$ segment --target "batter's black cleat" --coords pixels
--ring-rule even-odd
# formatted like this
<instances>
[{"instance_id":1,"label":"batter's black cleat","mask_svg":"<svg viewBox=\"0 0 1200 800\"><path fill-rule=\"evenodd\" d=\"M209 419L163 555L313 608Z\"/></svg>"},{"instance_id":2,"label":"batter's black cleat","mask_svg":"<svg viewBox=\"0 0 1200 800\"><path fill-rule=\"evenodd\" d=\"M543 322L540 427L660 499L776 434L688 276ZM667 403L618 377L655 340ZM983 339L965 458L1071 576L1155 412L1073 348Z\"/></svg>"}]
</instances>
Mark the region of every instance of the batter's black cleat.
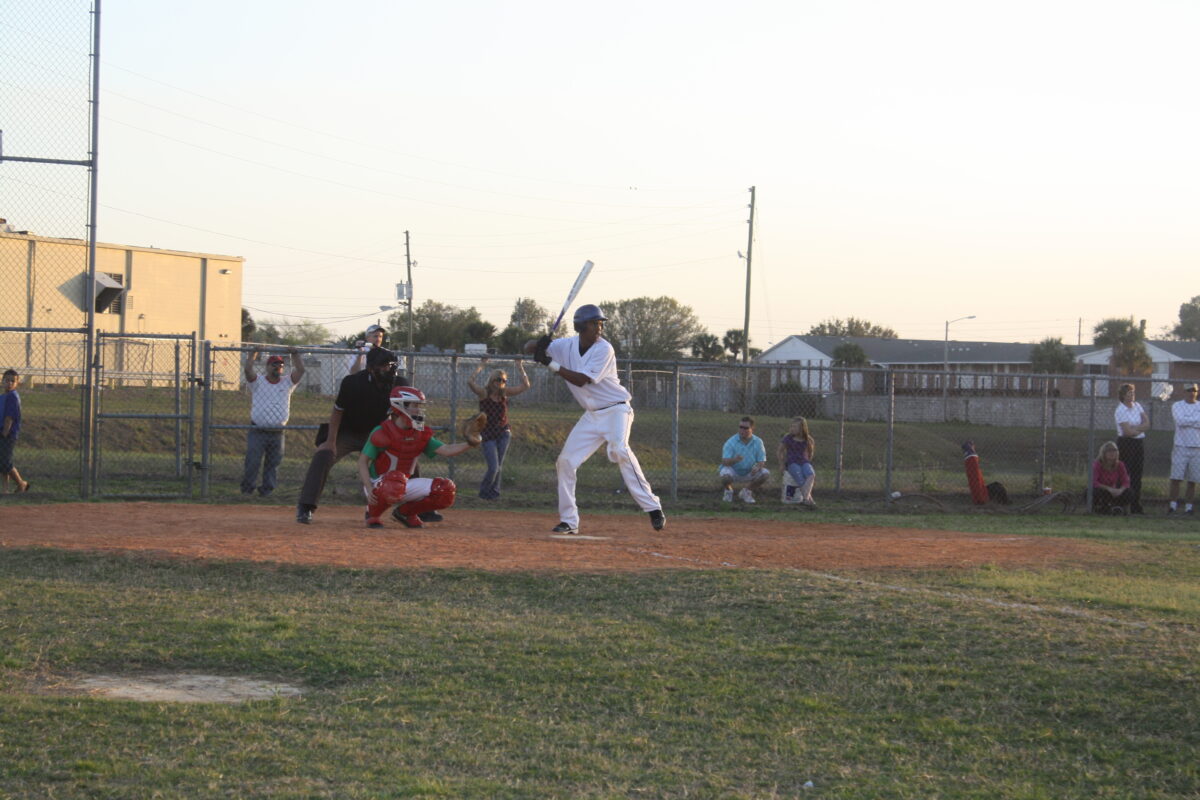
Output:
<instances>
[{"instance_id":1,"label":"batter's black cleat","mask_svg":"<svg viewBox=\"0 0 1200 800\"><path fill-rule=\"evenodd\" d=\"M314 511L313 509L305 506L298 506L297 510L296 519L297 523L304 524L311 524L313 519Z\"/></svg>"},{"instance_id":2,"label":"batter's black cleat","mask_svg":"<svg viewBox=\"0 0 1200 800\"><path fill-rule=\"evenodd\" d=\"M437 511L437 510L424 512L418 515L421 521L433 523L442 522L445 518Z\"/></svg>"},{"instance_id":3,"label":"batter's black cleat","mask_svg":"<svg viewBox=\"0 0 1200 800\"><path fill-rule=\"evenodd\" d=\"M652 526L655 531L661 531L665 525L665 513L660 509L648 512Z\"/></svg>"},{"instance_id":4,"label":"batter's black cleat","mask_svg":"<svg viewBox=\"0 0 1200 800\"><path fill-rule=\"evenodd\" d=\"M558 534L577 534L579 529L565 522L561 522L553 528L551 532Z\"/></svg>"}]
</instances>

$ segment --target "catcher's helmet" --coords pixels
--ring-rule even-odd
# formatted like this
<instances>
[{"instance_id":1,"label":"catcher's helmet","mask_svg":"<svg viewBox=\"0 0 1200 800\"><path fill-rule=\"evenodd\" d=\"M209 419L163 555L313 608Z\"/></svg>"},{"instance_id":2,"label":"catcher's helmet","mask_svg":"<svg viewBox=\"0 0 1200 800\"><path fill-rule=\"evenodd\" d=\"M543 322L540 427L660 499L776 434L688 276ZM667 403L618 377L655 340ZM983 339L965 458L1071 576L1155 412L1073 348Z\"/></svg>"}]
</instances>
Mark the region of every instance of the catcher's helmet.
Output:
<instances>
[{"instance_id":1,"label":"catcher's helmet","mask_svg":"<svg viewBox=\"0 0 1200 800\"><path fill-rule=\"evenodd\" d=\"M397 386L392 389L389 397L390 413L394 416L402 415L408 419L413 429L420 431L424 429L425 418L424 414L426 401L425 395L418 389L405 386Z\"/></svg>"},{"instance_id":2,"label":"catcher's helmet","mask_svg":"<svg viewBox=\"0 0 1200 800\"><path fill-rule=\"evenodd\" d=\"M573 319L574 328L578 332L584 323L595 320L606 321L607 317L603 313L599 307L593 304L586 304L579 307L575 312Z\"/></svg>"}]
</instances>

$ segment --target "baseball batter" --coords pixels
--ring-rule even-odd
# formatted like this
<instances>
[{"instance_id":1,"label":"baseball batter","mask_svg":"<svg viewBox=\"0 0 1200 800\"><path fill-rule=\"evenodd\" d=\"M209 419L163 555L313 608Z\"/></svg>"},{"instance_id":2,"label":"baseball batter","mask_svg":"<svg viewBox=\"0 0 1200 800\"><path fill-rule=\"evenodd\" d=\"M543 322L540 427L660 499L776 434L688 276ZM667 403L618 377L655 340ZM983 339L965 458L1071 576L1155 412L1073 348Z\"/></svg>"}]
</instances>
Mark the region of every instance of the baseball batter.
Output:
<instances>
[{"instance_id":1,"label":"baseball batter","mask_svg":"<svg viewBox=\"0 0 1200 800\"><path fill-rule=\"evenodd\" d=\"M408 528L423 528L420 513L448 508L454 503L457 486L449 479L411 477L420 455L450 457L458 455L477 445L478 441L445 444L433 437L433 431L425 426L426 399L422 391L409 387L393 387L389 400L389 417L372 431L360 454L358 469L367 501L366 524L368 528L382 528L381 516L392 506L398 504L395 517Z\"/></svg>"},{"instance_id":2,"label":"baseball batter","mask_svg":"<svg viewBox=\"0 0 1200 800\"><path fill-rule=\"evenodd\" d=\"M606 445L608 459L617 464L629 493L642 510L648 513L654 530L661 530L666 523L659 499L653 492L628 441L634 415L630 402L632 396L619 382L614 349L602 336L606 318L596 305L585 304L574 313L574 328L578 335L551 341L548 335L538 341L534 359L566 381L572 394L584 410L584 414L572 429L556 462L557 473L560 523L552 530L557 533L578 534L579 512L575 495L578 468L602 445Z\"/></svg>"}]
</instances>

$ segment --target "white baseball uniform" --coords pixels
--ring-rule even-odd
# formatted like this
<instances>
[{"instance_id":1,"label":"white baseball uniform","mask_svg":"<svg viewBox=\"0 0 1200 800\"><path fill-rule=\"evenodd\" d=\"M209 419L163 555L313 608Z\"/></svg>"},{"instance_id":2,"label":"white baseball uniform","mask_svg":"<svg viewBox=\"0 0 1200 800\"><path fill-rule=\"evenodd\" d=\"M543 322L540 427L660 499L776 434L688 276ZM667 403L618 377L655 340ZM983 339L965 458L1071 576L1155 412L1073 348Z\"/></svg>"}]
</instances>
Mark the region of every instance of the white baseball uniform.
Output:
<instances>
[{"instance_id":1,"label":"white baseball uniform","mask_svg":"<svg viewBox=\"0 0 1200 800\"><path fill-rule=\"evenodd\" d=\"M628 441L634 415L630 404L631 394L619 383L615 352L610 343L600 337L583 355L579 353L579 336L556 339L547 348L548 355L565 368L585 375L592 381L579 388L567 381L570 391L585 411L570 433L556 462L558 486L560 520L578 528L579 514L575 496L577 469L603 444L607 444L607 457L618 466L629 493L644 512L661 510L661 502L653 492Z\"/></svg>"}]
</instances>

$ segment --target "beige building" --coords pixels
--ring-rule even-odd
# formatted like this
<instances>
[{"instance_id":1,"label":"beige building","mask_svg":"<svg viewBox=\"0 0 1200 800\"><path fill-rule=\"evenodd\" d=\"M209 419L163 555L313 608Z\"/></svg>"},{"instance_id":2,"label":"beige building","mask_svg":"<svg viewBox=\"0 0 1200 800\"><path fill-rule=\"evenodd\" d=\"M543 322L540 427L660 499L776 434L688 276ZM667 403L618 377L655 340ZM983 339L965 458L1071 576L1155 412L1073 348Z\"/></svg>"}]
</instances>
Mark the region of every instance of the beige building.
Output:
<instances>
[{"instance_id":1,"label":"beige building","mask_svg":"<svg viewBox=\"0 0 1200 800\"><path fill-rule=\"evenodd\" d=\"M240 342L243 257L96 243L97 300L96 329L109 333L138 334L195 334L198 339L222 344ZM87 241L39 236L0 227L0 328L83 328L86 324ZM82 338L72 334L32 335L0 331L0 361L47 380L76 375L82 368ZM105 358L106 369L158 374L163 368L153 351L160 348L146 344L147 357L133 359L131 348L123 348L119 358Z\"/></svg>"}]
</instances>

